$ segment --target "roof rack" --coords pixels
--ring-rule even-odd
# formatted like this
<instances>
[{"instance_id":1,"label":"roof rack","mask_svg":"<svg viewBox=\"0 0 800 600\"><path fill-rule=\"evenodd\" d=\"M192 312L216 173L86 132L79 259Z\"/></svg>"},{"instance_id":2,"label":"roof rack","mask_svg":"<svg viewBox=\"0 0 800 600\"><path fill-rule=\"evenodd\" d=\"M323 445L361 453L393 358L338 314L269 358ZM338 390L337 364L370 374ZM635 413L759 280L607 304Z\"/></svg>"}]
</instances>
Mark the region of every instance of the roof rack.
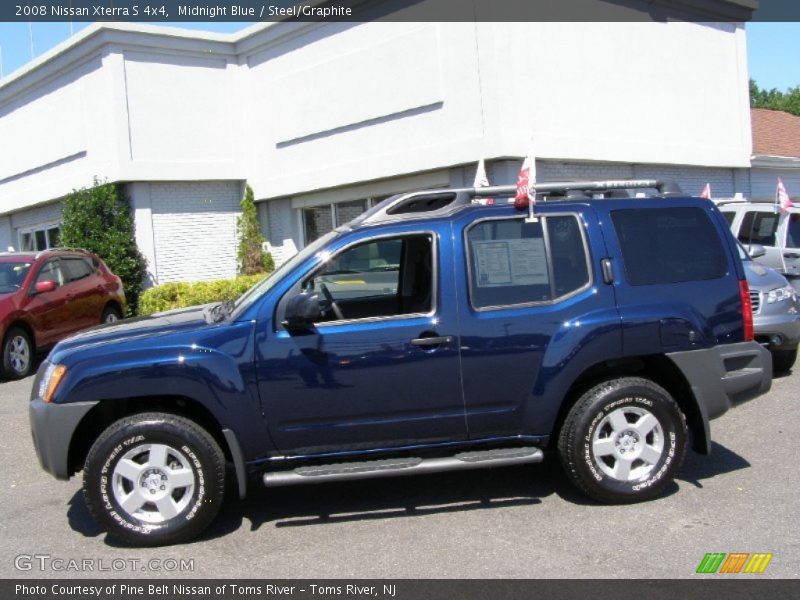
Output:
<instances>
[{"instance_id":1,"label":"roof rack","mask_svg":"<svg viewBox=\"0 0 800 600\"><path fill-rule=\"evenodd\" d=\"M68 247L52 247L37 252L35 257L38 258L44 254L51 252L74 252L86 254L90 254L88 250L82 248Z\"/></svg>"},{"instance_id":2,"label":"roof rack","mask_svg":"<svg viewBox=\"0 0 800 600\"><path fill-rule=\"evenodd\" d=\"M517 189L515 185L469 188L426 190L395 195L381 202L352 221L353 225L372 223L408 216L418 216L421 212L431 216L445 215L463 206L470 205L476 198L499 197L512 197L516 195ZM536 185L537 197L545 198L549 201L573 201L591 198L595 195L608 193L608 197L620 198L620 192L633 189L656 189L659 196L680 196L684 194L678 185L672 181L652 180L611 180L607 181L585 181L541 183Z\"/></svg>"}]
</instances>

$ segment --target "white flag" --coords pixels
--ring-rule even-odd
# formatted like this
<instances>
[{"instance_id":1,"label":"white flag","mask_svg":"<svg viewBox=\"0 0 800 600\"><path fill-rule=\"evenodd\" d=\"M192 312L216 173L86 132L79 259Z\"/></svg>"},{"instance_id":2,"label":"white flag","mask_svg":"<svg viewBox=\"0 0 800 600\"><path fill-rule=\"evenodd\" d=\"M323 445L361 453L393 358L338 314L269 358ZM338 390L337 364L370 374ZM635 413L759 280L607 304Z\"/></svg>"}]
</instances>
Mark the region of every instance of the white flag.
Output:
<instances>
[{"instance_id":1,"label":"white flag","mask_svg":"<svg viewBox=\"0 0 800 600\"><path fill-rule=\"evenodd\" d=\"M485 163L483 158L481 158L478 163L475 177L473 185L474 188L488 187L490 185L486 171L485 167Z\"/></svg>"},{"instance_id":2,"label":"white flag","mask_svg":"<svg viewBox=\"0 0 800 600\"><path fill-rule=\"evenodd\" d=\"M484 159L481 158L478 164L473 185L474 188L489 187L490 183L486 172ZM478 199L475 201L484 205L490 205L494 204L493 198L489 197L488 198Z\"/></svg>"}]
</instances>

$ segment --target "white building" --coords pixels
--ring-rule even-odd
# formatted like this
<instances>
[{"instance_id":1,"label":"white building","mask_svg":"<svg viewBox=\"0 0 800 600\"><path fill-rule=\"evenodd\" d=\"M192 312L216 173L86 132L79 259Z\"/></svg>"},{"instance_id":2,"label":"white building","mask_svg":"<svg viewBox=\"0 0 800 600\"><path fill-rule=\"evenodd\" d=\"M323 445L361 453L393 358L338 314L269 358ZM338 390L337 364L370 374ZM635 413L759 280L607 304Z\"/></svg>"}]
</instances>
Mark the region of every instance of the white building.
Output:
<instances>
[{"instance_id":1,"label":"white building","mask_svg":"<svg viewBox=\"0 0 800 600\"><path fill-rule=\"evenodd\" d=\"M239 34L222 35L130 24L93 25L0 82L0 247L43 247L54 240L60 217L60 199L74 188L90 185L94 177L125 183L135 214L138 241L155 282L228 277L235 275L235 221L246 180L254 189L263 230L279 261L334 224L347 221L380 197L417 188L471 184L477 159L487 158L491 183L512 183L533 134L540 179L654 177L674 179L695 195L709 181L716 195L748 194L751 141L745 30L742 24L648 23L284 23L255 25Z\"/></svg>"}]
</instances>

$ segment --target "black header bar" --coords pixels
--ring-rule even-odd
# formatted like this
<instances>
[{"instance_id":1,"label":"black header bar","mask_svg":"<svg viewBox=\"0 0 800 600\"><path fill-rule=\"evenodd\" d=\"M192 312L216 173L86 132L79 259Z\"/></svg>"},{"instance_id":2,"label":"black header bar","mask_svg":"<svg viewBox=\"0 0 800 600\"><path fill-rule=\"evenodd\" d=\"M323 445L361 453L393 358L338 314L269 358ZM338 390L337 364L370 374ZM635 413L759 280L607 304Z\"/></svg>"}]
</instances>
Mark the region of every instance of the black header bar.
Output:
<instances>
[{"instance_id":1,"label":"black header bar","mask_svg":"<svg viewBox=\"0 0 800 600\"><path fill-rule=\"evenodd\" d=\"M279 21L321 21L338 20L360 22L373 20L435 22L478 21L491 22L516 21L545 22L605 22L682 20L695 22L792 21L800 20L800 2L793 0L304 0L221 0L213 1L191 0L12 0L0 2L0 20L14 22L65 21L190 22L237 21L254 22Z\"/></svg>"}]
</instances>

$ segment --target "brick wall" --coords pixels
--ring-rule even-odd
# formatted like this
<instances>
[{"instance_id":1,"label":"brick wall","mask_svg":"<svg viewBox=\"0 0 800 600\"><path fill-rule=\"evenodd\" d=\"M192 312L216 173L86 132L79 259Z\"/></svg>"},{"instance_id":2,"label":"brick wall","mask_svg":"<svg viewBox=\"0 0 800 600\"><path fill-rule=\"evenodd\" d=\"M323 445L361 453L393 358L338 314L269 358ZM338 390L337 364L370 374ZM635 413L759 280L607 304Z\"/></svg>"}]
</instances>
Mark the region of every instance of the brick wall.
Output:
<instances>
[{"instance_id":1,"label":"brick wall","mask_svg":"<svg viewBox=\"0 0 800 600\"><path fill-rule=\"evenodd\" d=\"M236 255L237 251L236 222L243 194L241 183L237 181L218 182L196 182L152 183L150 188L153 232L158 278L158 282L220 279L234 277L237 271Z\"/></svg>"}]
</instances>

